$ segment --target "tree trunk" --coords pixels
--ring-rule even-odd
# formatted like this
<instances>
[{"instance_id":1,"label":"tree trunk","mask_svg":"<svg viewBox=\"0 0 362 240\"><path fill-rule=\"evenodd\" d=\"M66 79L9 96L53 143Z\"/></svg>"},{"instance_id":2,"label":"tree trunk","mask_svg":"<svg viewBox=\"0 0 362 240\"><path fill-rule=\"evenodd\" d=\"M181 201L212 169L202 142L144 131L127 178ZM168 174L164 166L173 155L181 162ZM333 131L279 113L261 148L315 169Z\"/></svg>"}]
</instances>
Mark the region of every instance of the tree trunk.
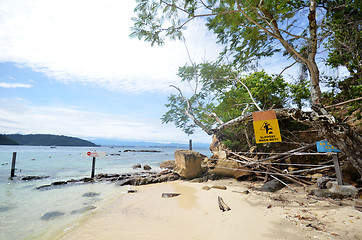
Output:
<instances>
[{"instance_id":1,"label":"tree trunk","mask_svg":"<svg viewBox=\"0 0 362 240\"><path fill-rule=\"evenodd\" d=\"M321 92L319 82L319 70L317 65L314 60L313 58L306 63L307 64L310 76L310 83L311 101L312 105L320 105L321 103Z\"/></svg>"}]
</instances>

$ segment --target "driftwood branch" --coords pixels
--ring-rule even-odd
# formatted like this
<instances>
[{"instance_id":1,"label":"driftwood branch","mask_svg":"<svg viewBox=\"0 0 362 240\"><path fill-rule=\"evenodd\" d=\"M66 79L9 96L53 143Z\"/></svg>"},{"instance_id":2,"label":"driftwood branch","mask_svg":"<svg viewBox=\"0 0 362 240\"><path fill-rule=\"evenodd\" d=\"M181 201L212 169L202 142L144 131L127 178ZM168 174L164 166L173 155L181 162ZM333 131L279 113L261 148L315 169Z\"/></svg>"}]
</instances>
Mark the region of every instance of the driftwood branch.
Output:
<instances>
[{"instance_id":1,"label":"driftwood branch","mask_svg":"<svg viewBox=\"0 0 362 240\"><path fill-rule=\"evenodd\" d=\"M224 211L228 211L232 209L227 205L226 204L223 200L222 197L218 196L218 199L219 209L223 211L224 213Z\"/></svg>"}]
</instances>

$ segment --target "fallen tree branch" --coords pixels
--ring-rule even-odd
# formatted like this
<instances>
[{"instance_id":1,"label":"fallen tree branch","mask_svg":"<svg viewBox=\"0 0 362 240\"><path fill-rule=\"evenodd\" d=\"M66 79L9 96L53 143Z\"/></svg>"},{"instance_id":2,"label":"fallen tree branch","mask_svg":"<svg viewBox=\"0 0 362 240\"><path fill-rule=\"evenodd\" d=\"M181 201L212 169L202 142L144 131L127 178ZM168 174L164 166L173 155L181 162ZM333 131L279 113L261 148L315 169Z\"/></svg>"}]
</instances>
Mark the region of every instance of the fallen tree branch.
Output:
<instances>
[{"instance_id":1,"label":"fallen tree branch","mask_svg":"<svg viewBox=\"0 0 362 240\"><path fill-rule=\"evenodd\" d=\"M352 102L362 100L362 97L358 97L360 98L357 98L346 101L331 105L324 107L326 108L330 108L335 107L346 104Z\"/></svg>"},{"instance_id":2,"label":"fallen tree branch","mask_svg":"<svg viewBox=\"0 0 362 240\"><path fill-rule=\"evenodd\" d=\"M272 175L270 175L270 176L280 182L284 185L286 186L295 192L298 192L293 188L291 187L287 184L281 180L276 177Z\"/></svg>"}]
</instances>

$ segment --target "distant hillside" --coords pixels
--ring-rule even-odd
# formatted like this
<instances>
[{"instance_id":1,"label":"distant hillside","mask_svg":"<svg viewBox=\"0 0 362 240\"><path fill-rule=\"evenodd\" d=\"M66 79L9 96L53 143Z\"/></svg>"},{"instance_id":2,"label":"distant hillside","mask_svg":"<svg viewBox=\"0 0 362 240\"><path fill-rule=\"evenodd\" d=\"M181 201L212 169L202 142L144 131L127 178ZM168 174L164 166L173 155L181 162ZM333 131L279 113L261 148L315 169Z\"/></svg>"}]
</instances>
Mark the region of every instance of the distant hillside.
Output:
<instances>
[{"instance_id":1,"label":"distant hillside","mask_svg":"<svg viewBox=\"0 0 362 240\"><path fill-rule=\"evenodd\" d=\"M89 141L84 140L82 139L71 137L54 135L46 134L33 134L27 135L13 134L4 135L20 145L41 146L97 146L97 145Z\"/></svg>"},{"instance_id":2,"label":"distant hillside","mask_svg":"<svg viewBox=\"0 0 362 240\"><path fill-rule=\"evenodd\" d=\"M167 147L178 148L176 147L183 148L187 148L189 147L189 143L163 143L153 142L133 141L123 141L119 140L103 139L92 139L90 140L96 144L103 146L113 146L134 147ZM193 142L193 147L196 148L207 148L211 145L208 143L203 143Z\"/></svg>"},{"instance_id":3,"label":"distant hillside","mask_svg":"<svg viewBox=\"0 0 362 240\"><path fill-rule=\"evenodd\" d=\"M0 135L0 145L18 145L20 144L15 141L3 135Z\"/></svg>"}]
</instances>

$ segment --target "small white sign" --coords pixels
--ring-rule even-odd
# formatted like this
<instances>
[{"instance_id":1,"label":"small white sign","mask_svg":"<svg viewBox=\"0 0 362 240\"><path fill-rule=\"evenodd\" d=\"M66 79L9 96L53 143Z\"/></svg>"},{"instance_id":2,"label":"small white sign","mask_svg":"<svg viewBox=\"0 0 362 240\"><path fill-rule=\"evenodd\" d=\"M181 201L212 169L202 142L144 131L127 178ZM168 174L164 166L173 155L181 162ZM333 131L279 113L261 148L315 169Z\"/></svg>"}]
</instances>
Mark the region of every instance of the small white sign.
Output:
<instances>
[{"instance_id":1,"label":"small white sign","mask_svg":"<svg viewBox=\"0 0 362 240\"><path fill-rule=\"evenodd\" d=\"M83 153L83 156L88 157L86 156L91 157L106 157L106 152L92 152L91 151Z\"/></svg>"}]
</instances>

